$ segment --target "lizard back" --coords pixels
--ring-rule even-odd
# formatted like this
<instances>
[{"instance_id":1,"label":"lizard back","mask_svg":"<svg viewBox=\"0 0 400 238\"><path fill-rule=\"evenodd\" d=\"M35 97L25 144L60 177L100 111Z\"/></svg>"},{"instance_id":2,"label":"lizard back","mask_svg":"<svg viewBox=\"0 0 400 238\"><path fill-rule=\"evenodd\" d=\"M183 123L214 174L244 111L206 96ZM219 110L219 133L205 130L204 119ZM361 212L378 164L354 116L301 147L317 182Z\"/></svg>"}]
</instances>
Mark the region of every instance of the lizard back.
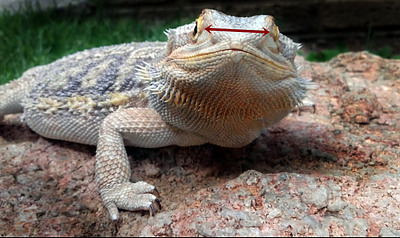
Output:
<instances>
[{"instance_id":1,"label":"lizard back","mask_svg":"<svg viewBox=\"0 0 400 238\"><path fill-rule=\"evenodd\" d=\"M66 117L73 115L87 117L97 116L103 118L119 108L138 107L146 107L148 103L148 94L143 90L148 84L146 81L136 75L136 71L137 67L144 66L149 63L160 60L165 53L166 43L160 42L145 42L141 43L133 43L101 47L87 50L66 56L50 64L37 67L31 89L23 103L25 109L50 115L61 114Z\"/></svg>"}]
</instances>

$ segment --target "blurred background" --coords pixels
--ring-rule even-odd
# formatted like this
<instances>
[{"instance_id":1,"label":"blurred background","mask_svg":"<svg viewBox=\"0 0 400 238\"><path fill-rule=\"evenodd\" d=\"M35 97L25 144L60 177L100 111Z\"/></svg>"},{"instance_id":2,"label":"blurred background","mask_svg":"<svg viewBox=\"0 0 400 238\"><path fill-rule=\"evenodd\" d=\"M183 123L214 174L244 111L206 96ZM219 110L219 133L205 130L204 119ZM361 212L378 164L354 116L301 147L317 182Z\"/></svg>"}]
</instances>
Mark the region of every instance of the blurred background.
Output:
<instances>
[{"instance_id":1,"label":"blurred background","mask_svg":"<svg viewBox=\"0 0 400 238\"><path fill-rule=\"evenodd\" d=\"M0 0L0 85L18 77L27 69L36 65L46 64L64 55L94 47L134 41L144 41L167 40L163 30L191 22L196 19L204 8L213 8L234 16L250 16L260 14L273 15L281 32L296 41L302 43L303 47L298 53L310 61L327 61L341 52L366 50L386 58L400 59L400 0L265 0L261 1L251 0L233 0L227 1L205 0L98 0Z\"/></svg>"}]
</instances>

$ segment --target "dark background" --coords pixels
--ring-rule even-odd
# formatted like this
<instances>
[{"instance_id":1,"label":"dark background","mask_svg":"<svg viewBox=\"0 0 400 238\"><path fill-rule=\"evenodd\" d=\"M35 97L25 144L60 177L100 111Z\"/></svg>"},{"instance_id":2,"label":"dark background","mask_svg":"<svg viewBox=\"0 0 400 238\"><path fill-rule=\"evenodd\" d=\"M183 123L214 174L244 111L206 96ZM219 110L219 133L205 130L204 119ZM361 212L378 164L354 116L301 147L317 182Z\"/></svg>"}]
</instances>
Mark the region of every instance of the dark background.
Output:
<instances>
[{"instance_id":1,"label":"dark background","mask_svg":"<svg viewBox=\"0 0 400 238\"><path fill-rule=\"evenodd\" d=\"M105 15L113 17L133 17L152 20L159 19L172 19L178 17L197 16L205 8L213 8L224 12L230 15L243 16L248 16L260 14L266 14L274 16L281 32L297 41L303 44L305 53L312 51L320 51L326 48L346 48L351 51L371 50L376 52L383 51L388 51L384 57L400 54L400 1L396 0L276 0L266 0L262 1L248 0L215 1L211 0L192 0L188 1L178 0L104 0L100 1L91 1L88 6L93 10L102 11Z\"/></svg>"}]
</instances>

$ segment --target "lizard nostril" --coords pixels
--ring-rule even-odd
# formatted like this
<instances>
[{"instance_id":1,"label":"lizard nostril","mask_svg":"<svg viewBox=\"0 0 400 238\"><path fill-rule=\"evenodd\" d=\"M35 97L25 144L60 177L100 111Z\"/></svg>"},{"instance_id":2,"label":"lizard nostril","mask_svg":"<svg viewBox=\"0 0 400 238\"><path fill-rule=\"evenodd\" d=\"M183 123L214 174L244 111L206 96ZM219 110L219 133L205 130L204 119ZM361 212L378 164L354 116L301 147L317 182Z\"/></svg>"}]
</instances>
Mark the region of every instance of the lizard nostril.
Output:
<instances>
[{"instance_id":1,"label":"lizard nostril","mask_svg":"<svg viewBox=\"0 0 400 238\"><path fill-rule=\"evenodd\" d=\"M235 63L239 63L243 57L243 55L241 51L240 51L234 50L236 51L232 51L231 56L232 61Z\"/></svg>"}]
</instances>

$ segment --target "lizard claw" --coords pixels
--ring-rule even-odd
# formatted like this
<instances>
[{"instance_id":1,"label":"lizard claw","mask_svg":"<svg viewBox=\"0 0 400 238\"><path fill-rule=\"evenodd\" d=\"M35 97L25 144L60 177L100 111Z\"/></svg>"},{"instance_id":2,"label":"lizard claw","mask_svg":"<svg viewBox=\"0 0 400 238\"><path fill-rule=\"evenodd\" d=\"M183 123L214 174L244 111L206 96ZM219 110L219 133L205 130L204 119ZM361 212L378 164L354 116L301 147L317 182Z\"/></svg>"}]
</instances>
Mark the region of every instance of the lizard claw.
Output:
<instances>
[{"instance_id":1,"label":"lizard claw","mask_svg":"<svg viewBox=\"0 0 400 238\"><path fill-rule=\"evenodd\" d=\"M306 110L308 108L312 108L308 110L310 110L312 114L314 114L316 110L316 106L310 99L306 98L304 98L301 105L297 106L298 107L293 108L292 112L297 111L297 115L300 116L302 109L303 111Z\"/></svg>"},{"instance_id":2,"label":"lizard claw","mask_svg":"<svg viewBox=\"0 0 400 238\"><path fill-rule=\"evenodd\" d=\"M155 200L158 210L161 210L162 208L161 204L159 199L155 198L157 199Z\"/></svg>"},{"instance_id":3,"label":"lizard claw","mask_svg":"<svg viewBox=\"0 0 400 238\"><path fill-rule=\"evenodd\" d=\"M156 198L153 203L149 206L149 210L150 216L154 216L155 212L155 205L157 209L157 210L161 210L161 204L159 200L159 199Z\"/></svg>"},{"instance_id":4,"label":"lizard claw","mask_svg":"<svg viewBox=\"0 0 400 238\"><path fill-rule=\"evenodd\" d=\"M159 190L158 192L157 188L154 188L153 192L152 192L156 197L160 197Z\"/></svg>"},{"instance_id":5,"label":"lizard claw","mask_svg":"<svg viewBox=\"0 0 400 238\"><path fill-rule=\"evenodd\" d=\"M154 211L154 206L152 203L149 207L149 210L150 216L154 216L155 212Z\"/></svg>"},{"instance_id":6,"label":"lizard claw","mask_svg":"<svg viewBox=\"0 0 400 238\"><path fill-rule=\"evenodd\" d=\"M158 211L161 210L161 205L160 200L156 198L154 201L149 207L150 216L154 216L155 212L155 205Z\"/></svg>"}]
</instances>

